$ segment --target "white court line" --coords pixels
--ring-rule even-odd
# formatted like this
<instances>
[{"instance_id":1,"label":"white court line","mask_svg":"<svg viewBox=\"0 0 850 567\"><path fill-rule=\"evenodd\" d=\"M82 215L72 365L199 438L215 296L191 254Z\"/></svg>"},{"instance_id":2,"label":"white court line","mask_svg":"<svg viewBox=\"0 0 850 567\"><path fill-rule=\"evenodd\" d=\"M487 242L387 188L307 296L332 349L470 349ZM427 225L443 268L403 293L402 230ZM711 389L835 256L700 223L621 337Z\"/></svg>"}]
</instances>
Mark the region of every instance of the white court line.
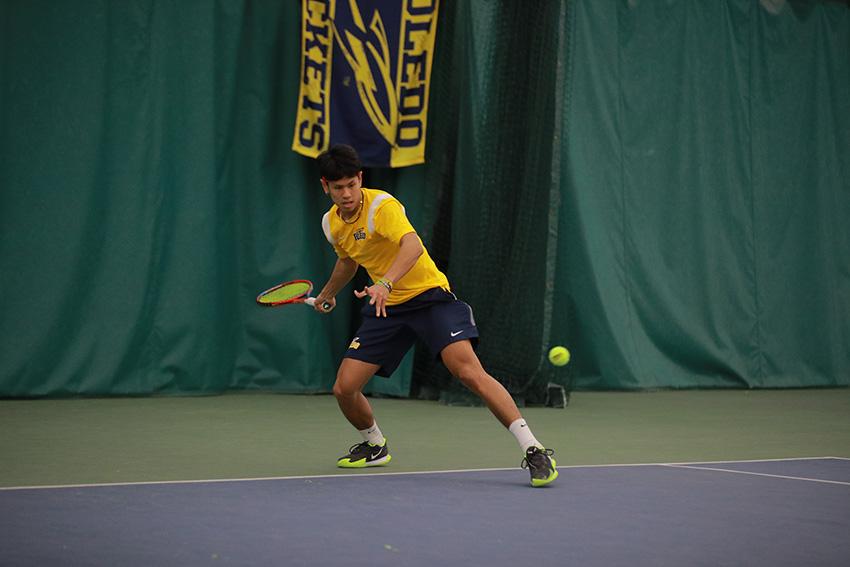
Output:
<instances>
[{"instance_id":1,"label":"white court line","mask_svg":"<svg viewBox=\"0 0 850 567\"><path fill-rule=\"evenodd\" d=\"M344 473L269 477L177 480L121 482L76 484L0 487L0 491L12 491L50 489L89 488L124 486L137 486L179 484L193 484L295 480L311 481L315 479L348 478L356 478L382 476L426 475L457 473L493 472L518 470L517 467L504 468L466 469L429 471L381 472L360 472L349 474ZM843 460L850 461L850 458L825 456L827 457L812 457L765 459L730 461L705 461L670 463L637 463L578 465L565 465L557 466L557 470L588 468L612 468L661 466L675 468L702 468L724 472L742 472L719 468L701 467L707 464L724 464L827 460ZM797 478L774 475L764 474L761 476L775 476L779 478ZM836 481L818 481L841 484L850 484ZM763 473L747 473L757 475ZM815 481L815 479L799 479Z\"/></svg>"},{"instance_id":2,"label":"white court line","mask_svg":"<svg viewBox=\"0 0 850 567\"><path fill-rule=\"evenodd\" d=\"M746 471L694 465L668 464L660 465L671 468L699 470L749 475L783 479L796 480L810 482L833 484L850 486L850 482L829 480L801 477Z\"/></svg>"}]
</instances>

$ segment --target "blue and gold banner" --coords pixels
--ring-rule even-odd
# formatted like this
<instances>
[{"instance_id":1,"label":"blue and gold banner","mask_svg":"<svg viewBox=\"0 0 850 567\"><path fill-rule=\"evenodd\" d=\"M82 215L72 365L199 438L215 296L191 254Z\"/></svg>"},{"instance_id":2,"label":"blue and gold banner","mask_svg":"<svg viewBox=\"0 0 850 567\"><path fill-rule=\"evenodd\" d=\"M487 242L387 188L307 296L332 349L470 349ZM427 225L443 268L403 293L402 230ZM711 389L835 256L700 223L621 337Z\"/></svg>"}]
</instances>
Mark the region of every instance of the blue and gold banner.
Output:
<instances>
[{"instance_id":1,"label":"blue and gold banner","mask_svg":"<svg viewBox=\"0 0 850 567\"><path fill-rule=\"evenodd\" d=\"M365 166L399 167L422 163L424 157L429 85L437 24L438 0L303 0L301 81L296 124L292 150L313 158L334 143L346 143L356 148Z\"/></svg>"}]
</instances>

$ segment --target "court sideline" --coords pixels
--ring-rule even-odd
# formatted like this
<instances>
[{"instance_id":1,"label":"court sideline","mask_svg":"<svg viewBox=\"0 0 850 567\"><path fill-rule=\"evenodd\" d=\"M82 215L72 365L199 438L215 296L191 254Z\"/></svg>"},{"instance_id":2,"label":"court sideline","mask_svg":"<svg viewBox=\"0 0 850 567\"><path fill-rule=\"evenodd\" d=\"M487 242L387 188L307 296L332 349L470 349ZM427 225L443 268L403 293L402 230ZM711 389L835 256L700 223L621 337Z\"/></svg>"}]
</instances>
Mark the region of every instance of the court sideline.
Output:
<instances>
[{"instance_id":1,"label":"court sideline","mask_svg":"<svg viewBox=\"0 0 850 567\"><path fill-rule=\"evenodd\" d=\"M214 396L0 401L0 487L216 479L264 478L361 473L337 469L334 460L360 439L340 414L331 395L302 396L253 393ZM722 461L833 456L850 458L850 388L791 390L711 390L640 392L576 392L567 409L523 408L523 413L542 442L555 449L558 466ZM435 402L375 397L372 401L380 424L389 441L393 459L383 472L517 468L517 475L527 475L518 468L522 457L514 439L484 408L452 407Z\"/></svg>"}]
</instances>

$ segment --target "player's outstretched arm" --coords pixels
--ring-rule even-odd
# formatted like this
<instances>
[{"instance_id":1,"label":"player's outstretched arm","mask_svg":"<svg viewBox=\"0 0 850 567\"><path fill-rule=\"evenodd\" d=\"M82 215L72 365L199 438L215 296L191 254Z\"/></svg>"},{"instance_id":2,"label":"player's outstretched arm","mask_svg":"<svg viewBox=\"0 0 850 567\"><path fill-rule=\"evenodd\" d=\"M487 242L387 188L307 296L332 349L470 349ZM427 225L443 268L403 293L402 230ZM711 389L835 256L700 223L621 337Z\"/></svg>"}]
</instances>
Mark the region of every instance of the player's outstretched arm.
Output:
<instances>
[{"instance_id":1,"label":"player's outstretched arm","mask_svg":"<svg viewBox=\"0 0 850 567\"><path fill-rule=\"evenodd\" d=\"M360 298L370 296L370 305L375 305L377 317L386 316L386 303L390 293L390 287L410 271L425 250L415 232L406 233L401 239L399 251L391 266L384 275L381 281L388 281L389 287L376 281L372 286L368 286L361 291L355 290L355 295Z\"/></svg>"},{"instance_id":2,"label":"player's outstretched arm","mask_svg":"<svg viewBox=\"0 0 850 567\"><path fill-rule=\"evenodd\" d=\"M316 298L315 309L321 312L327 312L334 308L336 304L335 297L342 288L353 278L357 271L359 264L351 258L338 258L333 271L328 281ZM331 308L326 310L322 306L326 302L331 304Z\"/></svg>"}]
</instances>

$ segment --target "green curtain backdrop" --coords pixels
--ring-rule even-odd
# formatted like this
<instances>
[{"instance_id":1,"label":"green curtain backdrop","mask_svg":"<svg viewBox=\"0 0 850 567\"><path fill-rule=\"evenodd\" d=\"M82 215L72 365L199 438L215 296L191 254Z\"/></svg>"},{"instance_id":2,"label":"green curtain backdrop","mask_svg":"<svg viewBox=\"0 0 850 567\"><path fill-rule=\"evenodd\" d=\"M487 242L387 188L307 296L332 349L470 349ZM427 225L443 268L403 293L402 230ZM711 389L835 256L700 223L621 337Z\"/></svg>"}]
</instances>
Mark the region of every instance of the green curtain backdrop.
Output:
<instances>
[{"instance_id":1,"label":"green curtain backdrop","mask_svg":"<svg viewBox=\"0 0 850 567\"><path fill-rule=\"evenodd\" d=\"M256 308L252 301L259 291L289 277L323 278L331 260L317 244L322 197L320 188L309 184L312 165L288 151L296 92L291 86L300 72L298 27L299 7L291 2L35 2L0 3L3 83L0 154L2 161L2 261L0 394L8 396L219 391L230 388L266 388L305 392L329 388L335 373L331 354L340 350L342 341L328 322L303 309L276 312Z\"/></svg>"},{"instance_id":2,"label":"green curtain backdrop","mask_svg":"<svg viewBox=\"0 0 850 567\"><path fill-rule=\"evenodd\" d=\"M570 245L572 270L570 290L576 303L578 364L586 386L635 388L736 386L776 387L848 384L850 377L850 227L850 11L844 3L724 1L720 2L579 2L575 8L575 69L570 87L569 144L561 159L568 161L571 179L565 184L572 230L563 236Z\"/></svg>"},{"instance_id":3,"label":"green curtain backdrop","mask_svg":"<svg viewBox=\"0 0 850 567\"><path fill-rule=\"evenodd\" d=\"M367 184L396 193L460 297L472 304L481 329L481 360L519 399L543 404L549 381L592 389L847 386L850 380L850 10L842 3L735 0L595 2L461 0L440 5L425 165L402 169L366 171ZM322 317L303 307L260 309L253 300L260 290L288 279L310 278L321 287L333 267L333 256L318 223L329 203L319 187L312 161L290 151L300 70L300 2L292 1L0 1L0 396L135 395L256 390L327 393L358 316L358 304L345 292L333 316ZM373 380L372 391L396 395L434 386L450 399L456 386L419 351L388 381ZM574 353L568 376L545 363L545 351L561 342Z\"/></svg>"}]
</instances>

